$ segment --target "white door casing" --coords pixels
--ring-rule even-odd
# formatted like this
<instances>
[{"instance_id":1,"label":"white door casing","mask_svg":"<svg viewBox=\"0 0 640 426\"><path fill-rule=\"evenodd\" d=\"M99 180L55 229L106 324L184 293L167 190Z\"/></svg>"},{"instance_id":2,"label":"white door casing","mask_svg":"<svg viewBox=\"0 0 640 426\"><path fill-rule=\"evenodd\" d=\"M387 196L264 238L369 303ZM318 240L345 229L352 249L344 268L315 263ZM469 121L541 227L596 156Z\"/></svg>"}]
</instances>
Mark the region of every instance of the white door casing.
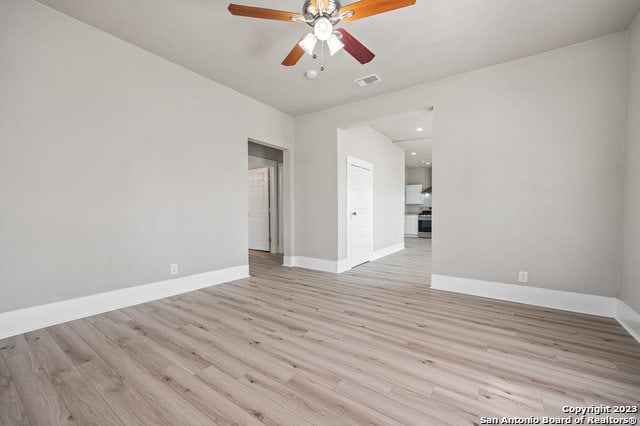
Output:
<instances>
[{"instance_id":1,"label":"white door casing","mask_svg":"<svg viewBox=\"0 0 640 426\"><path fill-rule=\"evenodd\" d=\"M248 184L249 206L248 213L249 235L249 249L269 251L270 247L269 234L270 221L269 208L269 168L260 168L248 171Z\"/></svg>"},{"instance_id":2,"label":"white door casing","mask_svg":"<svg viewBox=\"0 0 640 426\"><path fill-rule=\"evenodd\" d=\"M278 197L278 238L277 253L284 253L284 200L283 165L282 163L277 166Z\"/></svg>"},{"instance_id":3,"label":"white door casing","mask_svg":"<svg viewBox=\"0 0 640 426\"><path fill-rule=\"evenodd\" d=\"M372 220L373 200L373 165L352 157L347 157L347 256L349 267L353 267L370 260L373 249L373 224Z\"/></svg>"},{"instance_id":4,"label":"white door casing","mask_svg":"<svg viewBox=\"0 0 640 426\"><path fill-rule=\"evenodd\" d=\"M276 167L268 167L269 185L269 211L270 215L269 224L269 234L270 238L269 245L269 249L271 253L277 253L279 240L278 231L278 217L279 213L278 200L278 188L276 184L277 182Z\"/></svg>"}]
</instances>

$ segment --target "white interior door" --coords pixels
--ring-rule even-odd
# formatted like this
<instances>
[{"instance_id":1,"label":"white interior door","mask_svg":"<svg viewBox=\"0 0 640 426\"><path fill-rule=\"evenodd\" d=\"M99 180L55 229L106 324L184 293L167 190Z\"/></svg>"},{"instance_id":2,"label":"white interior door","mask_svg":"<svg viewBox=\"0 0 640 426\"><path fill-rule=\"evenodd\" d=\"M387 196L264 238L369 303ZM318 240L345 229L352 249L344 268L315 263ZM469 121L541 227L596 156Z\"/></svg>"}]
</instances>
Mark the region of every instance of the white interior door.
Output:
<instances>
[{"instance_id":1,"label":"white interior door","mask_svg":"<svg viewBox=\"0 0 640 426\"><path fill-rule=\"evenodd\" d=\"M248 171L249 201L248 217L249 221L249 249L268 251L270 247L269 234L270 219L269 214L269 168L260 168Z\"/></svg>"},{"instance_id":2,"label":"white interior door","mask_svg":"<svg viewBox=\"0 0 640 426\"><path fill-rule=\"evenodd\" d=\"M347 160L347 200L348 216L347 220L348 234L347 248L349 265L351 267L361 264L370 260L372 252L372 203L373 199L372 174L372 165L368 163L349 157Z\"/></svg>"}]
</instances>

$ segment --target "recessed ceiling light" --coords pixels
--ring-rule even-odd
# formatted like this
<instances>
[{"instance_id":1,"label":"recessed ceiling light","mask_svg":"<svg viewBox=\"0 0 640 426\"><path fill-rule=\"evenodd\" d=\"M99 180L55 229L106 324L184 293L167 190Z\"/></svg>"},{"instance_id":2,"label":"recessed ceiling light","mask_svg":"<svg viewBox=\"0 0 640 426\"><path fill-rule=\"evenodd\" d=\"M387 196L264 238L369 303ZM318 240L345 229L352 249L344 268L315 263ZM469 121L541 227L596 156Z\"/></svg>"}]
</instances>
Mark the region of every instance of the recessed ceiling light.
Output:
<instances>
[{"instance_id":1,"label":"recessed ceiling light","mask_svg":"<svg viewBox=\"0 0 640 426\"><path fill-rule=\"evenodd\" d=\"M418 153L415 152L411 152L411 155L414 156Z\"/></svg>"},{"instance_id":2,"label":"recessed ceiling light","mask_svg":"<svg viewBox=\"0 0 640 426\"><path fill-rule=\"evenodd\" d=\"M432 163L428 162L425 164L429 165Z\"/></svg>"},{"instance_id":3,"label":"recessed ceiling light","mask_svg":"<svg viewBox=\"0 0 640 426\"><path fill-rule=\"evenodd\" d=\"M416 128L417 133L418 132L422 132L424 129L421 127L417 127L419 128Z\"/></svg>"}]
</instances>

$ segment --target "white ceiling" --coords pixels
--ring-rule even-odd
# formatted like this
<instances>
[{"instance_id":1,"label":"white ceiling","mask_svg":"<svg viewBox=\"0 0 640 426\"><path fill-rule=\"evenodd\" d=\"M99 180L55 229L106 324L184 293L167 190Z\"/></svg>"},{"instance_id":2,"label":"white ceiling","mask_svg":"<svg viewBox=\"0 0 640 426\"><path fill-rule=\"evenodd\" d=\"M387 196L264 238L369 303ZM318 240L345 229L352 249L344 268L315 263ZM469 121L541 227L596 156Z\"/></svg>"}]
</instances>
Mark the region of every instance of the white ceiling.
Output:
<instances>
[{"instance_id":1,"label":"white ceiling","mask_svg":"<svg viewBox=\"0 0 640 426\"><path fill-rule=\"evenodd\" d=\"M432 160L433 109L426 109L393 115L368 121L364 124L368 125L384 135L405 150L405 166L410 168L431 166Z\"/></svg>"},{"instance_id":2,"label":"white ceiling","mask_svg":"<svg viewBox=\"0 0 640 426\"><path fill-rule=\"evenodd\" d=\"M294 45L310 29L306 24L281 22L231 16L227 10L228 1L217 0L40 0L39 1L111 34L295 116L361 99L564 46L626 29L640 8L640 0L418 0L416 5L344 24L349 31L377 55L370 64L360 65L344 51L321 62L306 55L295 67L284 67L279 64ZM303 0L234 0L239 3L295 12L301 11ZM355 85L352 80L373 73L380 74L382 82L362 88ZM323 63L327 69L314 81L306 80L303 75L306 70L319 67Z\"/></svg>"},{"instance_id":3,"label":"white ceiling","mask_svg":"<svg viewBox=\"0 0 640 426\"><path fill-rule=\"evenodd\" d=\"M405 167L409 168L424 167L432 167L432 141L429 137L429 139L421 140L422 144L420 147L410 148L408 149L401 146L405 151Z\"/></svg>"}]
</instances>

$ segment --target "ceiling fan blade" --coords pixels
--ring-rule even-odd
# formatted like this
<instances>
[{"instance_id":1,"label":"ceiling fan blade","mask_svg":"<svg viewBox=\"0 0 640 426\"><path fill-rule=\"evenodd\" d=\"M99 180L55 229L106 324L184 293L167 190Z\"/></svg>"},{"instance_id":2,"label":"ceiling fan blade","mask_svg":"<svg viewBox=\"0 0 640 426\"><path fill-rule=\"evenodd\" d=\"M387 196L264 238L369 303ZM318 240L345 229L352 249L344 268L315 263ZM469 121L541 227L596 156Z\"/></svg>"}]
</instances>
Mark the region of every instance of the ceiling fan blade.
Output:
<instances>
[{"instance_id":1,"label":"ceiling fan blade","mask_svg":"<svg viewBox=\"0 0 640 426\"><path fill-rule=\"evenodd\" d=\"M231 14L238 16L285 21L294 22L292 17L303 19L305 18L297 13L288 12L270 9L234 4L229 4L228 9Z\"/></svg>"},{"instance_id":2,"label":"ceiling fan blade","mask_svg":"<svg viewBox=\"0 0 640 426\"><path fill-rule=\"evenodd\" d=\"M291 51L284 60L283 59L282 65L287 66L292 66L296 64L304 54L305 52L303 48L298 44L297 45L297 42Z\"/></svg>"},{"instance_id":3,"label":"ceiling fan blade","mask_svg":"<svg viewBox=\"0 0 640 426\"><path fill-rule=\"evenodd\" d=\"M415 4L417 0L363 0L345 6L340 9L340 14L350 11L353 11L353 16L341 19L343 21L348 22L397 9L410 6Z\"/></svg>"},{"instance_id":4,"label":"ceiling fan blade","mask_svg":"<svg viewBox=\"0 0 640 426\"><path fill-rule=\"evenodd\" d=\"M341 41L344 45L344 49L350 54L359 62L362 64L365 64L371 61L375 56L372 52L356 39L348 32L343 28L336 29L342 36Z\"/></svg>"}]
</instances>

